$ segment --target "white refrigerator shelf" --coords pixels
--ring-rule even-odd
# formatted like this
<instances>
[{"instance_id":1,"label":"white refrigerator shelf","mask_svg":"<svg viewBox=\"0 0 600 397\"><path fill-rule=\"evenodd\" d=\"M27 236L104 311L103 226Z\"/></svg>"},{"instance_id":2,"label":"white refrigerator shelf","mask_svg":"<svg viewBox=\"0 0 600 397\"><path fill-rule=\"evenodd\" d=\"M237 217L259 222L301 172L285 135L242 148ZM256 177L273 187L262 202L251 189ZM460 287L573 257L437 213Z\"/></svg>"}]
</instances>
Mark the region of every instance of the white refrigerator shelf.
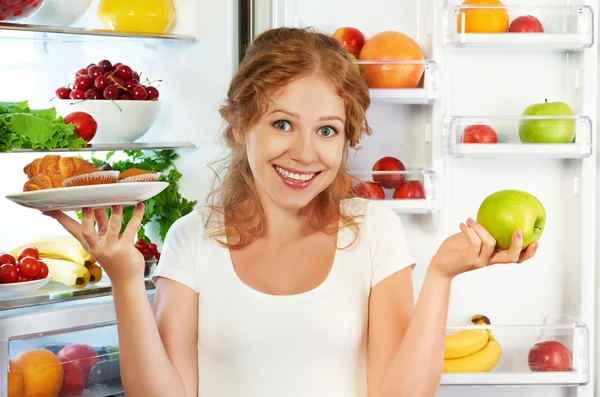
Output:
<instances>
[{"instance_id":1,"label":"white refrigerator shelf","mask_svg":"<svg viewBox=\"0 0 600 397\"><path fill-rule=\"evenodd\" d=\"M547 372L543 373L521 372L514 372L496 373L492 372L490 373L447 373L442 375L440 385L445 386L546 386L580 386L589 383L589 373L573 372Z\"/></svg>"},{"instance_id":2,"label":"white refrigerator shelf","mask_svg":"<svg viewBox=\"0 0 600 397\"><path fill-rule=\"evenodd\" d=\"M592 153L593 147L591 118L583 115L563 116L460 116L454 115L444 117L443 137L444 143L444 154L448 156L460 157L521 156L532 156L550 158L577 159L589 157ZM548 129L547 135L552 137L558 129L566 129L571 128L575 135L570 143L528 143L527 130L523 130L524 136L520 137L520 126L536 124L537 131ZM481 140L483 136L493 137L494 133L497 141Z\"/></svg>"},{"instance_id":3,"label":"white refrigerator shelf","mask_svg":"<svg viewBox=\"0 0 600 397\"><path fill-rule=\"evenodd\" d=\"M447 49L474 49L520 51L582 51L594 45L594 16L592 7L587 5L544 6L505 5L454 5L445 8L446 29L444 42ZM523 32L518 29L510 29L513 23L518 17L532 16L538 20L542 27L543 31L531 32ZM489 29L490 23L496 23L497 29ZM503 24L507 27L507 31L500 31ZM485 24L481 21L487 18Z\"/></svg>"}]
</instances>

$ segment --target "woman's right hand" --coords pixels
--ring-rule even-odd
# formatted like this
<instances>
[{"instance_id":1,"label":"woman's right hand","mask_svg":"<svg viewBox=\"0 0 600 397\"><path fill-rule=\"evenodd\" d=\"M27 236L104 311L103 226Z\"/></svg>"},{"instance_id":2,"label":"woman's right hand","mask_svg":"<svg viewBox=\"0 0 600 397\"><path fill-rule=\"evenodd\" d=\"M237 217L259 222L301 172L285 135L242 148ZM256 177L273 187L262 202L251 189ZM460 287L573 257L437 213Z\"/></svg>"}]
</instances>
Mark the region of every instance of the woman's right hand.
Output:
<instances>
[{"instance_id":1,"label":"woman's right hand","mask_svg":"<svg viewBox=\"0 0 600 397\"><path fill-rule=\"evenodd\" d=\"M113 284L121 284L143 279L144 269L144 259L142 254L134 245L136 235L140 227L144 211L144 203L138 203L132 217L123 234L120 233L122 224L122 206L113 206L110 220L104 209L98 209L84 208L81 224L61 211L49 211L43 213L55 219L73 236L79 241L82 245L103 268Z\"/></svg>"}]
</instances>

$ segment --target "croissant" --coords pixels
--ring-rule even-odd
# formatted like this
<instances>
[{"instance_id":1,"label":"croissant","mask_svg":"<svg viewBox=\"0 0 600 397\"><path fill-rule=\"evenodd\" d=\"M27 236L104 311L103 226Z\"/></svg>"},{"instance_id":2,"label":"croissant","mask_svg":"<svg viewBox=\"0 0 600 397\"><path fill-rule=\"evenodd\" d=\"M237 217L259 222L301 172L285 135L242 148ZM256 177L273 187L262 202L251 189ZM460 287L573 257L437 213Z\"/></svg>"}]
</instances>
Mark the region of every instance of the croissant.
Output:
<instances>
[{"instance_id":1,"label":"croissant","mask_svg":"<svg viewBox=\"0 0 600 397\"><path fill-rule=\"evenodd\" d=\"M33 177L26 182L23 189L24 192L38 190L50 189L55 188L59 188L63 187L63 181L67 178L61 175L55 174L47 174L43 173L45 174L40 174Z\"/></svg>"},{"instance_id":2,"label":"croissant","mask_svg":"<svg viewBox=\"0 0 600 397\"><path fill-rule=\"evenodd\" d=\"M85 160L72 157L62 157L58 155L47 155L42 158L35 159L33 162L25 166L24 171L27 176L31 178L41 174L54 174L63 176L67 178L76 175L98 171L100 170Z\"/></svg>"}]
</instances>

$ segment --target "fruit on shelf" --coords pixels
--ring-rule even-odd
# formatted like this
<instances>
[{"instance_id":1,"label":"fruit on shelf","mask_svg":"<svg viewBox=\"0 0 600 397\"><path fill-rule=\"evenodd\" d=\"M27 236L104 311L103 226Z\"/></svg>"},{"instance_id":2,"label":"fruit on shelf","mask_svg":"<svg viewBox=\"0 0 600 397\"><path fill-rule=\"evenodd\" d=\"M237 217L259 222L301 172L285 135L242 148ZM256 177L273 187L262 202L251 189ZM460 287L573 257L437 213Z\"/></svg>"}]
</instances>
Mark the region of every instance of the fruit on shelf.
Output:
<instances>
[{"instance_id":1,"label":"fruit on shelf","mask_svg":"<svg viewBox=\"0 0 600 397\"><path fill-rule=\"evenodd\" d=\"M39 251L36 247L32 245L28 245L21 248L16 255L17 261L21 261L23 258L28 257L32 257L38 259L39 259Z\"/></svg>"},{"instance_id":2,"label":"fruit on shelf","mask_svg":"<svg viewBox=\"0 0 600 397\"><path fill-rule=\"evenodd\" d=\"M483 349L487 344L489 340L489 334L486 330L480 329L469 329L450 334L445 336L444 358L448 359L464 357L475 353Z\"/></svg>"},{"instance_id":3,"label":"fruit on shelf","mask_svg":"<svg viewBox=\"0 0 600 397\"><path fill-rule=\"evenodd\" d=\"M393 174L373 174L373 181L385 188L394 189L403 183L406 177L404 174L397 173ZM405 166L398 158L387 156L378 160L372 167L372 171L405 171Z\"/></svg>"},{"instance_id":4,"label":"fruit on shelf","mask_svg":"<svg viewBox=\"0 0 600 397\"><path fill-rule=\"evenodd\" d=\"M0 265L0 284L7 284L16 283L19 277L19 273L16 266L8 263L4 263L6 264Z\"/></svg>"},{"instance_id":5,"label":"fruit on shelf","mask_svg":"<svg viewBox=\"0 0 600 397\"><path fill-rule=\"evenodd\" d=\"M426 198L426 195L424 187L420 181L416 181L406 181L396 188L393 194L393 199L422 199Z\"/></svg>"},{"instance_id":6,"label":"fruit on shelf","mask_svg":"<svg viewBox=\"0 0 600 397\"><path fill-rule=\"evenodd\" d=\"M88 270L90 274L89 284L97 284L100 280L101 282L102 278L103 272L101 267L97 264L92 264L88 269Z\"/></svg>"},{"instance_id":7,"label":"fruit on shelf","mask_svg":"<svg viewBox=\"0 0 600 397\"><path fill-rule=\"evenodd\" d=\"M62 259L46 258L44 261L48 267L50 276L52 277L52 282L60 283L70 287L80 289L86 286L89 282L91 276L89 271L86 267L74 262Z\"/></svg>"},{"instance_id":8,"label":"fruit on shelf","mask_svg":"<svg viewBox=\"0 0 600 397\"><path fill-rule=\"evenodd\" d=\"M157 245L153 243L149 243L141 238L136 242L135 246L143 255L145 262L153 259L160 260L160 253L157 248Z\"/></svg>"},{"instance_id":9,"label":"fruit on shelf","mask_svg":"<svg viewBox=\"0 0 600 397\"><path fill-rule=\"evenodd\" d=\"M422 50L418 44L410 37L402 33L395 31L383 31L367 39L359 54L358 59L362 61L390 61L394 60L415 61L420 61L424 60L424 55ZM422 63L402 64L361 64L360 66L367 83L370 88L405 88L410 89L418 87L424 72L426 66Z\"/></svg>"},{"instance_id":10,"label":"fruit on shelf","mask_svg":"<svg viewBox=\"0 0 600 397\"><path fill-rule=\"evenodd\" d=\"M511 243L512 235L516 230L522 231L523 249L526 249L531 243L539 241L544 229L546 220L546 212L544 207L540 201L533 195L525 191L508 189L495 192L486 197L480 205L477 215L477 222L483 226L497 241L497 247L504 249L508 249Z\"/></svg>"},{"instance_id":11,"label":"fruit on shelf","mask_svg":"<svg viewBox=\"0 0 600 397\"><path fill-rule=\"evenodd\" d=\"M519 136L522 143L571 143L575 136L575 120L571 118L565 118L563 119L521 119L519 127ZM573 112L569 105L563 102L548 102L547 99L542 103L537 103L529 105L523 112L522 116L572 116Z\"/></svg>"},{"instance_id":12,"label":"fruit on shelf","mask_svg":"<svg viewBox=\"0 0 600 397\"><path fill-rule=\"evenodd\" d=\"M532 372L547 372L572 371L572 358L571 353L565 345L557 341L547 341L537 343L529 350L528 357L528 364Z\"/></svg>"},{"instance_id":13,"label":"fruit on shelf","mask_svg":"<svg viewBox=\"0 0 600 397\"><path fill-rule=\"evenodd\" d=\"M91 64L84 68L79 69L75 75L73 83L69 86L60 87L54 92L59 99L88 100L158 100L159 96L159 92L150 80L146 79L143 82L140 77L141 74L133 70L130 66L120 63L116 63L113 65L111 61L105 59L95 64Z\"/></svg>"},{"instance_id":14,"label":"fruit on shelf","mask_svg":"<svg viewBox=\"0 0 600 397\"><path fill-rule=\"evenodd\" d=\"M3 252L1 253L0 254L0 265L5 264L9 264L16 265L16 260L15 256L7 252Z\"/></svg>"},{"instance_id":15,"label":"fruit on shelf","mask_svg":"<svg viewBox=\"0 0 600 397\"><path fill-rule=\"evenodd\" d=\"M23 397L23 376L22 371L18 365L13 360L9 360L9 370L7 380L7 397Z\"/></svg>"},{"instance_id":16,"label":"fruit on shelf","mask_svg":"<svg viewBox=\"0 0 600 397\"><path fill-rule=\"evenodd\" d=\"M458 12L457 19L457 33L502 33L506 32L509 26L509 16L505 7L461 7ZM462 5L469 6L483 5L484 6L501 6L504 4L499 0L464 0Z\"/></svg>"},{"instance_id":17,"label":"fruit on shelf","mask_svg":"<svg viewBox=\"0 0 600 397\"><path fill-rule=\"evenodd\" d=\"M361 182L355 186L352 190L353 194L359 197L367 199L385 199L385 193L383 189L378 184L371 182Z\"/></svg>"},{"instance_id":18,"label":"fruit on shelf","mask_svg":"<svg viewBox=\"0 0 600 397\"><path fill-rule=\"evenodd\" d=\"M520 16L513 20L509 25L508 32L527 33L540 33L544 32L543 26L539 20L533 16L529 15L524 16Z\"/></svg>"},{"instance_id":19,"label":"fruit on shelf","mask_svg":"<svg viewBox=\"0 0 600 397\"><path fill-rule=\"evenodd\" d=\"M64 376L62 386L58 395L58 397L74 397L81 396L86 387L86 376L83 370L74 363L66 359L60 359L63 369Z\"/></svg>"},{"instance_id":20,"label":"fruit on shelf","mask_svg":"<svg viewBox=\"0 0 600 397\"><path fill-rule=\"evenodd\" d=\"M485 144L492 144L498 142L498 137L496 132L491 126L487 125L479 124L474 125L470 125L464 128L460 138L460 143L471 144L471 143L478 144L482 143Z\"/></svg>"},{"instance_id":21,"label":"fruit on shelf","mask_svg":"<svg viewBox=\"0 0 600 397\"><path fill-rule=\"evenodd\" d=\"M0 254L0 258L2 258L2 263L0 266L0 284L8 284L24 282L35 280L45 279L48 275L48 268L46 264L40 260L37 249L32 246L24 246L13 255L10 253L4 253Z\"/></svg>"},{"instance_id":22,"label":"fruit on shelf","mask_svg":"<svg viewBox=\"0 0 600 397\"><path fill-rule=\"evenodd\" d=\"M85 344L69 344L60 350L56 355L63 362L67 361L71 362L81 369L86 378L91 368L99 361L98 353L92 346Z\"/></svg>"},{"instance_id":23,"label":"fruit on shelf","mask_svg":"<svg viewBox=\"0 0 600 397\"><path fill-rule=\"evenodd\" d=\"M89 267L96 262L92 257L82 246L77 239L69 235L53 235L35 238L27 241L16 247L9 252L13 255L17 255L24 247L29 246L35 247L39 253L39 258L43 260L47 258L62 259L68 260L84 266Z\"/></svg>"},{"instance_id":24,"label":"fruit on shelf","mask_svg":"<svg viewBox=\"0 0 600 397\"><path fill-rule=\"evenodd\" d=\"M463 345L461 349L450 350L448 355L455 356L462 353L464 355L452 358L448 358L444 357L443 368L443 372L448 373L461 373L490 372L497 365L501 358L502 354L502 348L491 332L491 330L481 329L475 330L466 330L446 337L446 342L450 339L456 346L460 346L459 341ZM490 324L489 319L482 315L475 315L472 319L473 324ZM483 343L484 337L482 333L479 334L467 331L481 331L488 335L486 343ZM445 346L445 356L447 351ZM466 339L467 336L472 339Z\"/></svg>"},{"instance_id":25,"label":"fruit on shelf","mask_svg":"<svg viewBox=\"0 0 600 397\"><path fill-rule=\"evenodd\" d=\"M96 134L98 125L92 116L87 113L79 111L77 111L69 114L64 118L65 124L71 124L74 126L76 135L88 142L92 140ZM87 98L87 95L85 99L99 99L97 98ZM95 91L92 91L92 95L96 95Z\"/></svg>"},{"instance_id":26,"label":"fruit on shelf","mask_svg":"<svg viewBox=\"0 0 600 397\"><path fill-rule=\"evenodd\" d=\"M334 31L332 36L337 40L338 40L343 48L355 57L358 57L363 46L365 42L365 38L362 32L356 28L352 27L341 27Z\"/></svg>"},{"instance_id":27,"label":"fruit on shelf","mask_svg":"<svg viewBox=\"0 0 600 397\"><path fill-rule=\"evenodd\" d=\"M23 396L50 397L57 397L63 384L64 374L62 364L55 354L45 349L32 349L21 353L13 358L14 363L21 369L23 380Z\"/></svg>"}]
</instances>

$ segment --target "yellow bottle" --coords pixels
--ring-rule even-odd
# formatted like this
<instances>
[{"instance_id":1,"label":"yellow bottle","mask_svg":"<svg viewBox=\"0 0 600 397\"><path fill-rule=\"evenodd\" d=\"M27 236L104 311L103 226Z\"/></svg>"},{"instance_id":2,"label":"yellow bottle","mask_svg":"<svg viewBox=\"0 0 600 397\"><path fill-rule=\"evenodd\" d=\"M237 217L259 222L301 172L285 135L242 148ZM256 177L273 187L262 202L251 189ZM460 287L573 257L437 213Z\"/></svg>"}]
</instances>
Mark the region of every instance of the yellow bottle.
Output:
<instances>
[{"instance_id":1,"label":"yellow bottle","mask_svg":"<svg viewBox=\"0 0 600 397\"><path fill-rule=\"evenodd\" d=\"M175 16L171 0L100 0L97 15L99 19L107 29L124 32L141 33L164 33L171 25Z\"/></svg>"}]
</instances>

